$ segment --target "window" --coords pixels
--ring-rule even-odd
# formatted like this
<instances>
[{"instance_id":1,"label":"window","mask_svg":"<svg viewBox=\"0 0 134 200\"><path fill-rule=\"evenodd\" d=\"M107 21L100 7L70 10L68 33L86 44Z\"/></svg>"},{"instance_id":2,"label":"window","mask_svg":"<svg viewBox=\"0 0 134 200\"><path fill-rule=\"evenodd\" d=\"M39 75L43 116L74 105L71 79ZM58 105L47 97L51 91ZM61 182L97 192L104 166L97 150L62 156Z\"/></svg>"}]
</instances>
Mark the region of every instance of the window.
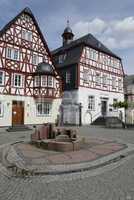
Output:
<instances>
[{"instance_id":1,"label":"window","mask_svg":"<svg viewBox=\"0 0 134 200\"><path fill-rule=\"evenodd\" d=\"M62 63L63 63L63 62L66 58L66 54L63 54L59 55L59 64Z\"/></svg>"},{"instance_id":2,"label":"window","mask_svg":"<svg viewBox=\"0 0 134 200\"><path fill-rule=\"evenodd\" d=\"M116 104L118 101L119 100L114 98L113 100L113 104ZM117 107L113 107L114 111L118 110L117 109Z\"/></svg>"},{"instance_id":3,"label":"window","mask_svg":"<svg viewBox=\"0 0 134 200\"><path fill-rule=\"evenodd\" d=\"M95 97L93 96L89 96L88 99L88 109L91 110L95 110Z\"/></svg>"},{"instance_id":4,"label":"window","mask_svg":"<svg viewBox=\"0 0 134 200\"><path fill-rule=\"evenodd\" d=\"M14 60L19 60L19 52L16 48L16 50L14 50Z\"/></svg>"},{"instance_id":5,"label":"window","mask_svg":"<svg viewBox=\"0 0 134 200\"><path fill-rule=\"evenodd\" d=\"M48 86L51 87L53 86L53 81L52 76L48 76Z\"/></svg>"},{"instance_id":6,"label":"window","mask_svg":"<svg viewBox=\"0 0 134 200\"><path fill-rule=\"evenodd\" d=\"M99 73L96 73L96 84L100 85L101 83L101 77Z\"/></svg>"},{"instance_id":7,"label":"window","mask_svg":"<svg viewBox=\"0 0 134 200\"><path fill-rule=\"evenodd\" d=\"M0 71L0 85L3 85L4 83L4 72L2 71Z\"/></svg>"},{"instance_id":8,"label":"window","mask_svg":"<svg viewBox=\"0 0 134 200\"><path fill-rule=\"evenodd\" d=\"M22 39L26 39L26 31L24 30L22 30Z\"/></svg>"},{"instance_id":9,"label":"window","mask_svg":"<svg viewBox=\"0 0 134 200\"><path fill-rule=\"evenodd\" d=\"M12 57L12 49L8 47L7 50L6 57L11 59Z\"/></svg>"},{"instance_id":10,"label":"window","mask_svg":"<svg viewBox=\"0 0 134 200\"><path fill-rule=\"evenodd\" d=\"M35 87L39 87L40 85L40 77L39 76L35 76L34 81L34 85Z\"/></svg>"},{"instance_id":11,"label":"window","mask_svg":"<svg viewBox=\"0 0 134 200\"><path fill-rule=\"evenodd\" d=\"M32 41L32 33L33 32L29 31L27 33L27 39L28 41Z\"/></svg>"},{"instance_id":12,"label":"window","mask_svg":"<svg viewBox=\"0 0 134 200\"><path fill-rule=\"evenodd\" d=\"M98 58L98 52L96 50L92 49L89 50L91 51L87 51L87 58L89 58L96 61Z\"/></svg>"},{"instance_id":13,"label":"window","mask_svg":"<svg viewBox=\"0 0 134 200\"><path fill-rule=\"evenodd\" d=\"M52 104L47 102L43 102L41 103L37 103L37 108L36 106L37 111L37 115L40 116L44 116L45 115L50 116L51 114Z\"/></svg>"},{"instance_id":14,"label":"window","mask_svg":"<svg viewBox=\"0 0 134 200\"><path fill-rule=\"evenodd\" d=\"M116 88L116 77L112 77L112 88Z\"/></svg>"},{"instance_id":15,"label":"window","mask_svg":"<svg viewBox=\"0 0 134 200\"><path fill-rule=\"evenodd\" d=\"M120 78L118 81L118 86L119 90L122 90L122 80Z\"/></svg>"},{"instance_id":16,"label":"window","mask_svg":"<svg viewBox=\"0 0 134 200\"><path fill-rule=\"evenodd\" d=\"M8 47L6 53L6 57L9 59L15 60L19 60L19 49L15 49L11 48Z\"/></svg>"},{"instance_id":17,"label":"window","mask_svg":"<svg viewBox=\"0 0 134 200\"><path fill-rule=\"evenodd\" d=\"M70 83L71 79L71 75L70 72L66 72L66 82L67 84Z\"/></svg>"},{"instance_id":18,"label":"window","mask_svg":"<svg viewBox=\"0 0 134 200\"><path fill-rule=\"evenodd\" d=\"M39 64L38 63L38 55L37 54L33 54L32 59L32 63L35 65Z\"/></svg>"},{"instance_id":19,"label":"window","mask_svg":"<svg viewBox=\"0 0 134 200\"><path fill-rule=\"evenodd\" d=\"M85 69L83 71L83 78L84 82L89 82L89 70Z\"/></svg>"},{"instance_id":20,"label":"window","mask_svg":"<svg viewBox=\"0 0 134 200\"><path fill-rule=\"evenodd\" d=\"M43 87L47 86L47 76L42 76L41 79L41 84Z\"/></svg>"},{"instance_id":21,"label":"window","mask_svg":"<svg viewBox=\"0 0 134 200\"><path fill-rule=\"evenodd\" d=\"M22 39L30 41L32 41L32 32L24 29L22 29Z\"/></svg>"},{"instance_id":22,"label":"window","mask_svg":"<svg viewBox=\"0 0 134 200\"><path fill-rule=\"evenodd\" d=\"M102 78L103 84L103 85L107 85L107 75L103 75L103 80Z\"/></svg>"},{"instance_id":23,"label":"window","mask_svg":"<svg viewBox=\"0 0 134 200\"><path fill-rule=\"evenodd\" d=\"M0 103L0 117L4 116L3 115L3 105L1 101Z\"/></svg>"},{"instance_id":24,"label":"window","mask_svg":"<svg viewBox=\"0 0 134 200\"><path fill-rule=\"evenodd\" d=\"M14 86L17 87L22 87L22 75L18 74L14 74Z\"/></svg>"}]
</instances>

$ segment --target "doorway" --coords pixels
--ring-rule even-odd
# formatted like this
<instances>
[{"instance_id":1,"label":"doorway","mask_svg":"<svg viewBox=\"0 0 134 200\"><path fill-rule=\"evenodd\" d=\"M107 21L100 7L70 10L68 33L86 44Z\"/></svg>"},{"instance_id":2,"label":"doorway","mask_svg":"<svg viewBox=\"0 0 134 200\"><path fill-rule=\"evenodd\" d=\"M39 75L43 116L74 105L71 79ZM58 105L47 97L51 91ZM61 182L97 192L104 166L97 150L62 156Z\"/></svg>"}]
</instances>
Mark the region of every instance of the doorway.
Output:
<instances>
[{"instance_id":1,"label":"doorway","mask_svg":"<svg viewBox=\"0 0 134 200\"><path fill-rule=\"evenodd\" d=\"M102 116L106 116L107 114L107 101L106 100L102 100L101 103L101 112Z\"/></svg>"},{"instance_id":2,"label":"doorway","mask_svg":"<svg viewBox=\"0 0 134 200\"><path fill-rule=\"evenodd\" d=\"M24 102L22 101L13 101L12 104L12 126L16 125L20 125L24 124Z\"/></svg>"}]
</instances>

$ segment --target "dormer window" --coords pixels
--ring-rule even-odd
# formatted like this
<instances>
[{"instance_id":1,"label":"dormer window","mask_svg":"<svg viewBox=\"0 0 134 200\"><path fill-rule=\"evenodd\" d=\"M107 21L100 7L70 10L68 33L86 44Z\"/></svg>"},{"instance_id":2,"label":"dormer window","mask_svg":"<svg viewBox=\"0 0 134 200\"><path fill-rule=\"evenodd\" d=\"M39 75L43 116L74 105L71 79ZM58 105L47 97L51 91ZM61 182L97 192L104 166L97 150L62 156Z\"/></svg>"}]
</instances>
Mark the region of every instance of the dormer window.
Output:
<instances>
[{"instance_id":1,"label":"dormer window","mask_svg":"<svg viewBox=\"0 0 134 200\"><path fill-rule=\"evenodd\" d=\"M59 64L63 63L66 58L66 54L63 54L59 55Z\"/></svg>"}]
</instances>

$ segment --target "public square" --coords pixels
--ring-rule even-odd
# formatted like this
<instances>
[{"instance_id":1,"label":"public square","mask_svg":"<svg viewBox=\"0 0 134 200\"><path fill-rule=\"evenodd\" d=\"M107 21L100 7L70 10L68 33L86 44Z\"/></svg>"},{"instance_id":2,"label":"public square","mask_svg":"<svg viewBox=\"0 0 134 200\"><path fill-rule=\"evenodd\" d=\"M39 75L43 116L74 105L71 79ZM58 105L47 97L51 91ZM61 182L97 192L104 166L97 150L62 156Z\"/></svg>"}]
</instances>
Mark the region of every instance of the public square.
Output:
<instances>
[{"instance_id":1,"label":"public square","mask_svg":"<svg viewBox=\"0 0 134 200\"><path fill-rule=\"evenodd\" d=\"M132 151L129 155L122 159L112 163L112 162L106 165L98 167L94 169L81 172L63 174L51 175L41 175L21 177L11 177L4 173L2 169L0 171L0 200L51 200L84 200L88 199L91 200L120 200L129 200L134 199L134 156ZM134 144L134 130L122 129L108 129L100 127L83 127L79 128L79 134L83 137L94 138L102 140L110 140L118 142L124 144ZM29 141L32 131L24 132L6 132L5 129L0 129L0 143L2 148L6 144L22 141Z\"/></svg>"}]
</instances>

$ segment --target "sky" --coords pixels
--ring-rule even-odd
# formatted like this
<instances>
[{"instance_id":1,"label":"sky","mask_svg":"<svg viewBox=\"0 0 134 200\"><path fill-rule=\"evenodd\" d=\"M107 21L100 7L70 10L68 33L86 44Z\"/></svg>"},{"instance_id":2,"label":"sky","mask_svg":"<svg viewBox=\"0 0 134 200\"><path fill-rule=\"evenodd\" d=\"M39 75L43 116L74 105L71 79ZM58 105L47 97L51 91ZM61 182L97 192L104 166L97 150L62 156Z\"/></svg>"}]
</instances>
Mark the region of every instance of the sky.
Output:
<instances>
[{"instance_id":1,"label":"sky","mask_svg":"<svg viewBox=\"0 0 134 200\"><path fill-rule=\"evenodd\" d=\"M17 15L20 11L26 7L29 7L32 11L37 20L47 42L50 49L50 51L62 45L62 40L61 35L63 32L68 20L72 29L76 39L86 34L91 33L105 45L121 58L123 63L125 74L134 74L134 1L132 0L74 0L0 0L0 29L10 20Z\"/></svg>"}]
</instances>

